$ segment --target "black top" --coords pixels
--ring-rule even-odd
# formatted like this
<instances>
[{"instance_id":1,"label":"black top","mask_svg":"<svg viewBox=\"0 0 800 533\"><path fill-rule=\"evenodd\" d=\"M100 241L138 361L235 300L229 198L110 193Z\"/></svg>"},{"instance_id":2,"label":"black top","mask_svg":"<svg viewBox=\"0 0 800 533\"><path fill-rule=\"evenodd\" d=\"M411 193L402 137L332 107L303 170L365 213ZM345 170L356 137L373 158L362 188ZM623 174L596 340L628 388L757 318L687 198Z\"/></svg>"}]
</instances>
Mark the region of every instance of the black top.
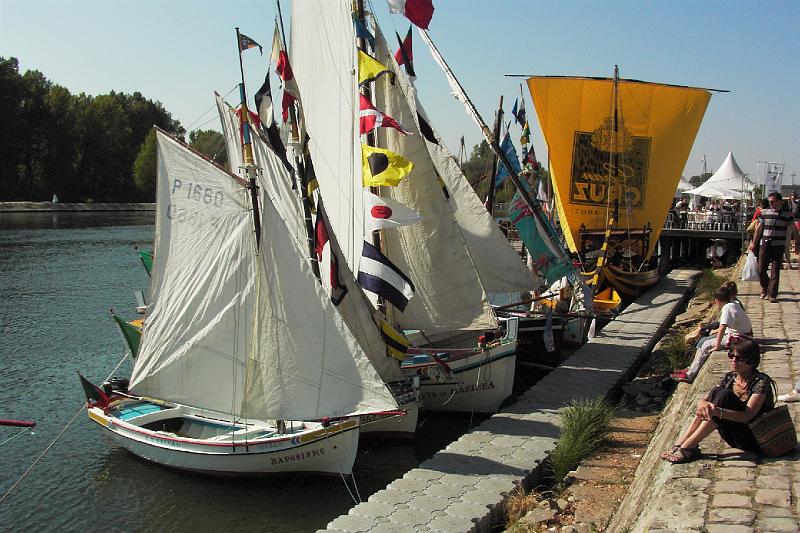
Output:
<instances>
[{"instance_id":1,"label":"black top","mask_svg":"<svg viewBox=\"0 0 800 533\"><path fill-rule=\"evenodd\" d=\"M757 416L764 412L772 410L775 405L775 399L773 387L773 380L766 374L756 370L754 377L748 382L747 397L743 402L747 403L753 394L765 394L766 397ZM722 378L719 384L720 387L733 389L733 385L736 377L736 372L728 372Z\"/></svg>"}]
</instances>

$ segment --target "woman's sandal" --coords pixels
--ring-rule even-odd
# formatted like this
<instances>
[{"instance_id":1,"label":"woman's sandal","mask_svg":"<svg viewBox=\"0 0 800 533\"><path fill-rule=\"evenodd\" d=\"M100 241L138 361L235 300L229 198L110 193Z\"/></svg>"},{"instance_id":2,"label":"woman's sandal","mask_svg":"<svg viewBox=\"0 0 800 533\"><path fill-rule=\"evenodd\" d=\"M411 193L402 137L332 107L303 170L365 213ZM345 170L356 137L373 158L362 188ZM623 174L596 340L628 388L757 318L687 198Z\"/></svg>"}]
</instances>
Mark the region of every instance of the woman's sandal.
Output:
<instances>
[{"instance_id":1,"label":"woman's sandal","mask_svg":"<svg viewBox=\"0 0 800 533\"><path fill-rule=\"evenodd\" d=\"M691 448L685 448L679 447L677 451L664 459L673 464L683 464L692 462L702 457L702 454L699 447Z\"/></svg>"},{"instance_id":2,"label":"woman's sandal","mask_svg":"<svg viewBox=\"0 0 800 533\"><path fill-rule=\"evenodd\" d=\"M671 449L671 450L663 452L660 454L660 458L664 460L669 460L670 457L678 453L681 448L681 444L675 444Z\"/></svg>"}]
</instances>

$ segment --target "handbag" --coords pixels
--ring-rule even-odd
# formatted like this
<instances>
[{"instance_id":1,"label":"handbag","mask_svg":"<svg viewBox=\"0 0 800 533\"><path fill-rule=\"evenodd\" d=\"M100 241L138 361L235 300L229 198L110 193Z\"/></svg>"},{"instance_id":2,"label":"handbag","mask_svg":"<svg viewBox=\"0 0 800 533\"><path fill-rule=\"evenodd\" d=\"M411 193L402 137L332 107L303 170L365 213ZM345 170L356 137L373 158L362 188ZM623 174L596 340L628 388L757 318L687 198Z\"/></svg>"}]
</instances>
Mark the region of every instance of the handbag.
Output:
<instances>
[{"instance_id":1,"label":"handbag","mask_svg":"<svg viewBox=\"0 0 800 533\"><path fill-rule=\"evenodd\" d=\"M762 414L749 422L748 426L752 432L761 452L765 455L771 457L777 457L788 453L794 449L798 443L797 436L793 422L791 418L788 406L784 404ZM777 390L773 380L772 385L777 398Z\"/></svg>"}]
</instances>

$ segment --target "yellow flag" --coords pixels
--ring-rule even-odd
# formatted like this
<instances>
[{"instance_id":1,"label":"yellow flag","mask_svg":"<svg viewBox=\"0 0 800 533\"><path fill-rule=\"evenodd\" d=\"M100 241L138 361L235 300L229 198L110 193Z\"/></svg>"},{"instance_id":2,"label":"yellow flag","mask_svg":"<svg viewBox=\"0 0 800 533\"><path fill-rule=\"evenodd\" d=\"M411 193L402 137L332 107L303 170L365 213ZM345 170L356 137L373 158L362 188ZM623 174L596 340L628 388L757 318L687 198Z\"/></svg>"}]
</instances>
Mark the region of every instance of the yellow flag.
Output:
<instances>
[{"instance_id":1,"label":"yellow flag","mask_svg":"<svg viewBox=\"0 0 800 533\"><path fill-rule=\"evenodd\" d=\"M641 251L645 260L652 255L678 183L710 98L710 92L704 89L625 80L619 80L617 125L614 129L613 102L613 80L563 77L530 77L528 84L549 152L552 179L562 228L568 245L573 252L579 250L581 225L587 230L605 230L608 215L617 204L619 215L615 229L641 229L648 225L652 228L648 249Z\"/></svg>"},{"instance_id":2,"label":"yellow flag","mask_svg":"<svg viewBox=\"0 0 800 533\"><path fill-rule=\"evenodd\" d=\"M395 74L384 65L372 57L362 51L359 51L359 85L361 85L373 81L384 74L388 74L391 79L391 83L394 84L394 78Z\"/></svg>"},{"instance_id":3,"label":"yellow flag","mask_svg":"<svg viewBox=\"0 0 800 533\"><path fill-rule=\"evenodd\" d=\"M410 341L401 333L391 325L385 319L379 319L382 336L386 344L387 350L387 354L392 357L402 361L410 345Z\"/></svg>"},{"instance_id":4,"label":"yellow flag","mask_svg":"<svg viewBox=\"0 0 800 533\"><path fill-rule=\"evenodd\" d=\"M401 156L388 150L383 149L362 144L362 179L364 187L375 186L396 186L400 181L404 177L410 173L413 167L413 163Z\"/></svg>"}]
</instances>

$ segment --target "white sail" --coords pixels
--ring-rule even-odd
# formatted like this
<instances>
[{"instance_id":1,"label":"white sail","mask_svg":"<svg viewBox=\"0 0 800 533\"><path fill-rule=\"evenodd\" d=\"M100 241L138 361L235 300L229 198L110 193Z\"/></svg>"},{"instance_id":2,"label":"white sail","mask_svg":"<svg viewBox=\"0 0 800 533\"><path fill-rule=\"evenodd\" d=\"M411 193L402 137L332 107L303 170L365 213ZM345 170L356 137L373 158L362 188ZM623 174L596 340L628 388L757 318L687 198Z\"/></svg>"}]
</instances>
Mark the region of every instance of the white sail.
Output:
<instances>
[{"instance_id":1,"label":"white sail","mask_svg":"<svg viewBox=\"0 0 800 533\"><path fill-rule=\"evenodd\" d=\"M338 261L339 282L347 289L347 295L336 308L384 382L388 383L405 379L397 361L388 356L386 346L376 322L373 318L373 310L345 261ZM297 191L292 190L291 176L280 160L260 135L252 135L252 144L255 163L263 170L258 175L259 186L265 191L291 233L297 247L308 255L307 232L305 225L302 203ZM238 165L242 165L242 146L238 133L237 118L233 109L217 95L217 102L232 169L234 160ZM339 258L344 258L334 232L329 232L331 251Z\"/></svg>"},{"instance_id":2,"label":"white sail","mask_svg":"<svg viewBox=\"0 0 800 533\"><path fill-rule=\"evenodd\" d=\"M382 193L419 212L422 218L420 223L383 232L384 254L412 279L417 288L404 313L395 313L393 317L400 326L409 329L418 329L431 333L445 331L497 328L497 323L453 209L444 191L418 125L412 88L401 75L396 75L397 81L393 86L385 76L374 84L377 107L412 131L414 135L404 135L392 128L379 128L377 132L378 144L414 162L413 172L394 187L382 187ZM398 74L399 69L380 32L376 31L376 58Z\"/></svg>"},{"instance_id":3,"label":"white sail","mask_svg":"<svg viewBox=\"0 0 800 533\"><path fill-rule=\"evenodd\" d=\"M247 392L243 410L249 417L268 412L270 417L286 419L306 419L385 411L398 408L396 403L315 275L296 242L283 227L281 217L270 201L265 199L262 209L262 235L257 274L258 278L257 307L251 357L247 365ZM348 294L345 299L357 296Z\"/></svg>"},{"instance_id":4,"label":"white sail","mask_svg":"<svg viewBox=\"0 0 800 533\"><path fill-rule=\"evenodd\" d=\"M464 175L455 159L449 151L420 104L418 95L395 62L392 54L381 33L377 30L376 35L379 59L384 60L388 66L398 73L398 84L406 98L413 116L418 112L430 127L438 143L424 142L435 169L446 185L449 195L449 201L484 289L488 291L507 292L533 290L539 286L539 282L510 245Z\"/></svg>"},{"instance_id":5,"label":"white sail","mask_svg":"<svg viewBox=\"0 0 800 533\"><path fill-rule=\"evenodd\" d=\"M358 109L357 68L354 30L350 2L336 1L296 0L291 4L291 43L289 47L293 72L299 88L305 128L310 137L309 148L331 226L338 237L348 265L355 272L362 252L363 219L360 140L358 128Z\"/></svg>"},{"instance_id":6,"label":"white sail","mask_svg":"<svg viewBox=\"0 0 800 533\"><path fill-rule=\"evenodd\" d=\"M238 414L244 390L244 368L253 316L255 267L255 242L247 190L227 173L186 149L159 130L157 134L158 159L157 202L154 260L146 324L131 379L131 387L136 393L226 413Z\"/></svg>"}]
</instances>

